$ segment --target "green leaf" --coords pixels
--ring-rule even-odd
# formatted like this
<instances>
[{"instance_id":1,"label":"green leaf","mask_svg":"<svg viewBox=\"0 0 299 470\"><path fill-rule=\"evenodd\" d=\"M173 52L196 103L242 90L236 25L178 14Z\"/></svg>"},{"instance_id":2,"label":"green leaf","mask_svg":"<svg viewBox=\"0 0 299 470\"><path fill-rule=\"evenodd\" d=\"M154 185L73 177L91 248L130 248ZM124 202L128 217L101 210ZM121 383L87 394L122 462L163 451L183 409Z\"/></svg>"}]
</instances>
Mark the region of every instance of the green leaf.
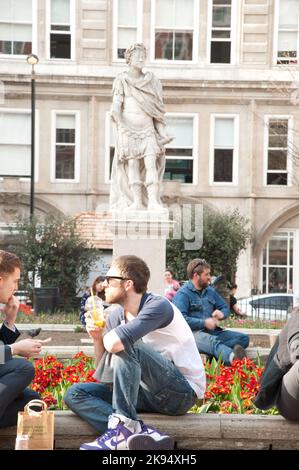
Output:
<instances>
[{"instance_id":1,"label":"green leaf","mask_svg":"<svg viewBox=\"0 0 299 470\"><path fill-rule=\"evenodd\" d=\"M71 310L76 295L85 284L87 278L100 258L100 253L92 245L81 238L78 223L73 217L59 217L51 215L43 219L24 219L9 229L14 240L13 250L22 260L23 266L20 289L32 292L34 287L34 280L37 275L41 279L42 287L59 287L60 305L66 310Z\"/></svg>"},{"instance_id":2,"label":"green leaf","mask_svg":"<svg viewBox=\"0 0 299 470\"><path fill-rule=\"evenodd\" d=\"M222 274L226 274L227 278L233 281L236 270L237 260L241 251L245 249L251 238L251 231L248 227L249 221L236 210L223 212L218 211L214 211L207 207L204 207L203 226L203 244L199 250L185 250L184 244L184 240L171 239L167 240L167 250L166 255L167 261L167 265L173 270L176 277L181 280L186 279L186 268L189 261L195 258L205 258L212 267L214 275Z\"/></svg>"}]
</instances>

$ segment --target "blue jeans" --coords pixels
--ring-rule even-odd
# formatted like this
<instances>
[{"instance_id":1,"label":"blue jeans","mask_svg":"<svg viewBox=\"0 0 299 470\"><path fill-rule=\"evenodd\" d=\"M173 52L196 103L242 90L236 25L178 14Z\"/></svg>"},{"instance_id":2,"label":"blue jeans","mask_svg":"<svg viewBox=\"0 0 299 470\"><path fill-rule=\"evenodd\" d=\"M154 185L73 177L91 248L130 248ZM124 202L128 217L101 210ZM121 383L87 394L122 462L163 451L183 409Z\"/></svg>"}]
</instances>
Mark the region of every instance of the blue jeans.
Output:
<instances>
[{"instance_id":1,"label":"blue jeans","mask_svg":"<svg viewBox=\"0 0 299 470\"><path fill-rule=\"evenodd\" d=\"M106 430L109 416L113 413L120 414L134 420L137 420L137 412L154 412L169 415L184 415L193 405L196 398L195 392L181 373L171 361L140 341L131 348L115 354L113 365L113 384L95 383L89 383L75 384L67 390L64 400L70 409L90 424L101 433Z\"/></svg>"},{"instance_id":2,"label":"blue jeans","mask_svg":"<svg viewBox=\"0 0 299 470\"><path fill-rule=\"evenodd\" d=\"M230 355L233 351L233 347L237 344L241 345L243 348L247 348L249 344L249 336L245 334L228 330L211 330L207 332L209 330L200 330L196 331L193 331L197 347L200 353L208 354L217 358L221 355L223 361L225 365L230 365L230 361L229 359Z\"/></svg>"}]
</instances>

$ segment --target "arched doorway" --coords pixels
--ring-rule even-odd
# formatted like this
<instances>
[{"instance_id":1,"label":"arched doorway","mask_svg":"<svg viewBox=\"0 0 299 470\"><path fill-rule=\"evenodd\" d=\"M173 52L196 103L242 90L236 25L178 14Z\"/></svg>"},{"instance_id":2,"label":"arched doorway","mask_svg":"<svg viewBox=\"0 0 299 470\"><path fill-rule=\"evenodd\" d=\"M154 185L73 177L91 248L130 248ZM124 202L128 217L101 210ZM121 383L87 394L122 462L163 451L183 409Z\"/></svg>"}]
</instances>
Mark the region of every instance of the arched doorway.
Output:
<instances>
[{"instance_id":1,"label":"arched doorway","mask_svg":"<svg viewBox=\"0 0 299 470\"><path fill-rule=\"evenodd\" d=\"M12 234L10 228L16 223L24 218L29 217L30 197L21 193L7 193L0 193L0 249L5 249L14 244L16 240L16 236ZM64 215L63 212L51 203L40 198L36 197L35 200L35 213L36 217L41 218L49 214L60 215Z\"/></svg>"},{"instance_id":2,"label":"arched doorway","mask_svg":"<svg viewBox=\"0 0 299 470\"><path fill-rule=\"evenodd\" d=\"M276 214L262 227L257 236L253 251L254 257L254 271L258 284L259 290L264 293L273 292L282 292L286 293L299 289L299 202L296 202L286 207Z\"/></svg>"}]
</instances>

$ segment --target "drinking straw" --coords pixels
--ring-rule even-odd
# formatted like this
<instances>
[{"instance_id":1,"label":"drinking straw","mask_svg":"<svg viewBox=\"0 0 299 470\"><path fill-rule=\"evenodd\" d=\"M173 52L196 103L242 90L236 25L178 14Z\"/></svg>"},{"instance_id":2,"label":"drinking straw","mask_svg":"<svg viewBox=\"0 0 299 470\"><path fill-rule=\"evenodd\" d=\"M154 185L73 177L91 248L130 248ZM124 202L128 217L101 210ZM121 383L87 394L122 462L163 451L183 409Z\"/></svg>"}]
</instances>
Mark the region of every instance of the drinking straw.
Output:
<instances>
[{"instance_id":1,"label":"drinking straw","mask_svg":"<svg viewBox=\"0 0 299 470\"><path fill-rule=\"evenodd\" d=\"M96 306L95 303L93 291L92 286L91 289L91 293L93 308L93 317L95 321L97 318Z\"/></svg>"}]
</instances>

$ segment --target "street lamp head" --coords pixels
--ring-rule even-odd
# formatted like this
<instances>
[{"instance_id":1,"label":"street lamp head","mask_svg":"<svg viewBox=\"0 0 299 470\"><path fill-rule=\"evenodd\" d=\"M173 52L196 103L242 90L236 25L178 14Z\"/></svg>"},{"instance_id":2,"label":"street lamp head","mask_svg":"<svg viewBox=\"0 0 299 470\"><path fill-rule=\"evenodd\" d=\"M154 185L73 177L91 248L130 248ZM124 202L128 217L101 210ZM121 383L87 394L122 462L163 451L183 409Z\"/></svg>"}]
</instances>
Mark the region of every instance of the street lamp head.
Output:
<instances>
[{"instance_id":1,"label":"street lamp head","mask_svg":"<svg viewBox=\"0 0 299 470\"><path fill-rule=\"evenodd\" d=\"M27 60L26 58L28 64L33 66L37 64L39 61L39 60L38 56L34 54L31 54L27 56Z\"/></svg>"}]
</instances>

